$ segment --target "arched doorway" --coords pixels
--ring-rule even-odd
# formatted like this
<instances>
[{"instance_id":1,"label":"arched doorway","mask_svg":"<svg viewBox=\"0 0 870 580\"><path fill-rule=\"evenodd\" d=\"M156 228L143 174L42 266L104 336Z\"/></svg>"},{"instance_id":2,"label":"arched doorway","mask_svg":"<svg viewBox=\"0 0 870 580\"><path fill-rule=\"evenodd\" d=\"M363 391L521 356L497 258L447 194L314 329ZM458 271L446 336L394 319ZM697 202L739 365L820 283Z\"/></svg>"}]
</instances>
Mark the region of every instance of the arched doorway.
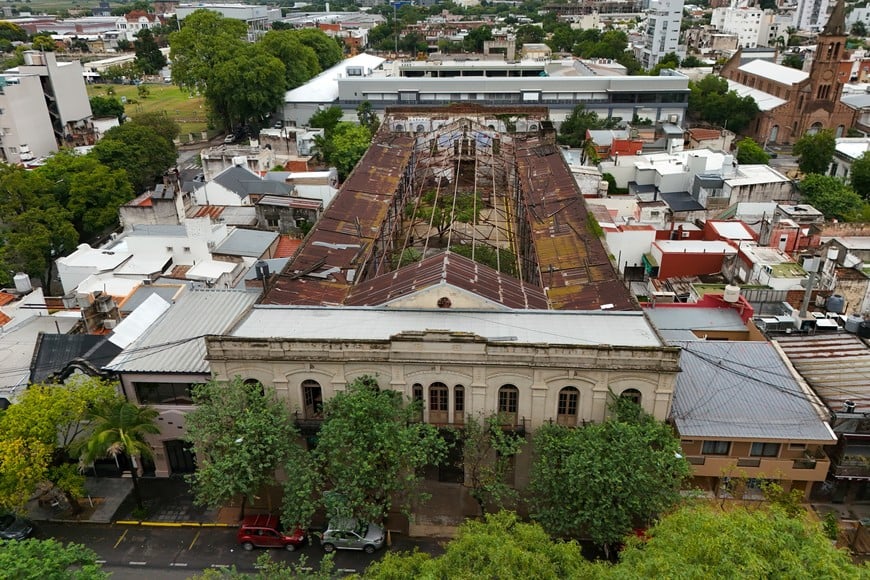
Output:
<instances>
[{"instance_id":1,"label":"arched doorway","mask_svg":"<svg viewBox=\"0 0 870 580\"><path fill-rule=\"evenodd\" d=\"M428 422L438 424L447 424L449 421L449 410L448 401L449 397L448 388L444 383L438 382L430 384L429 391L429 415Z\"/></svg>"},{"instance_id":2,"label":"arched doorway","mask_svg":"<svg viewBox=\"0 0 870 580\"><path fill-rule=\"evenodd\" d=\"M316 380L305 380L301 383L304 407L304 415L306 419L321 419L323 415L323 399L321 386Z\"/></svg>"},{"instance_id":3,"label":"arched doorway","mask_svg":"<svg viewBox=\"0 0 870 580\"><path fill-rule=\"evenodd\" d=\"M576 426L577 422L579 398L579 390L575 387L569 386L560 390L558 397L557 414L557 423L561 425L570 426Z\"/></svg>"}]
</instances>

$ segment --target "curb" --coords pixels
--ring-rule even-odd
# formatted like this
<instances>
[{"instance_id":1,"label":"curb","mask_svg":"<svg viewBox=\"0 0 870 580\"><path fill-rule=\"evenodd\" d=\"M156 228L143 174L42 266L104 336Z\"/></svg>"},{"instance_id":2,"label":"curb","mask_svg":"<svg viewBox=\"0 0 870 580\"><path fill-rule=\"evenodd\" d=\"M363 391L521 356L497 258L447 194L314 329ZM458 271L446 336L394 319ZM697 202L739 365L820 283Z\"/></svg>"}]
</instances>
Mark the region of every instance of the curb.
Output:
<instances>
[{"instance_id":1,"label":"curb","mask_svg":"<svg viewBox=\"0 0 870 580\"><path fill-rule=\"evenodd\" d=\"M162 522L150 521L128 520L117 520L111 523L118 525L124 525L150 527L197 527L220 528L238 527L237 525L222 523L196 522Z\"/></svg>"},{"instance_id":2,"label":"curb","mask_svg":"<svg viewBox=\"0 0 870 580\"><path fill-rule=\"evenodd\" d=\"M39 519L29 518L35 522L55 523L62 524L81 524L104 525L111 525L113 522L109 520L103 521L87 520L65 519L58 519L54 518L44 519Z\"/></svg>"}]
</instances>

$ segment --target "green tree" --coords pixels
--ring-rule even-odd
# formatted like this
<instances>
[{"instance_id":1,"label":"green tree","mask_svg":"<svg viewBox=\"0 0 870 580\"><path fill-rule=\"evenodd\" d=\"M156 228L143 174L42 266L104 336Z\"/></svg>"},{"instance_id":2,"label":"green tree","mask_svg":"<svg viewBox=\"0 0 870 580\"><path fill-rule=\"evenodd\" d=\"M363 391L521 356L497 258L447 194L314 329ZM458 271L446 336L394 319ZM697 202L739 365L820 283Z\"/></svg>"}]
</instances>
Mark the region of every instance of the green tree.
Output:
<instances>
[{"instance_id":1,"label":"green tree","mask_svg":"<svg viewBox=\"0 0 870 580\"><path fill-rule=\"evenodd\" d=\"M580 546L573 542L553 541L544 529L533 523L523 523L513 512L503 511L495 514L487 514L483 521L469 520L462 524L456 537L446 545L445 553L437 558L420 552L406 553L389 553L381 560L370 565L363 576L366 580L395 580L409 578L532 578L539 580L558 580L566 578L596 578L596 567L583 557Z\"/></svg>"},{"instance_id":2,"label":"green tree","mask_svg":"<svg viewBox=\"0 0 870 580\"><path fill-rule=\"evenodd\" d=\"M634 527L647 525L679 502L681 485L690 473L689 465L680 453L679 442L670 427L645 414L637 405L624 399L617 399L611 406L612 417L602 423L574 429L555 424L542 426L536 432L533 439L535 454L529 487L533 517L553 534L572 537L587 536L606 550L622 540Z\"/></svg>"},{"instance_id":3,"label":"green tree","mask_svg":"<svg viewBox=\"0 0 870 580\"><path fill-rule=\"evenodd\" d=\"M517 256L507 248L496 248L487 244L478 241L475 245L466 243L454 244L450 246L450 251L463 256L490 267L498 271L512 276L516 276L517 268Z\"/></svg>"},{"instance_id":4,"label":"green tree","mask_svg":"<svg viewBox=\"0 0 870 580\"><path fill-rule=\"evenodd\" d=\"M797 140L793 148L793 153L798 156L798 164L801 171L807 174L813 173L820 174L826 173L832 161L836 146L836 142L833 131L826 129L813 134L807 133Z\"/></svg>"},{"instance_id":5,"label":"green tree","mask_svg":"<svg viewBox=\"0 0 870 580\"><path fill-rule=\"evenodd\" d=\"M34 384L24 391L15 404L0 414L0 454L7 458L0 460L0 507L21 511L38 485L47 483L57 486L74 509L78 509L77 498L82 495L83 480L72 464L71 448L82 435L88 410L91 406L117 399L117 385L94 378L80 376L64 385ZM19 473L15 466L18 462L25 466Z\"/></svg>"},{"instance_id":6,"label":"green tree","mask_svg":"<svg viewBox=\"0 0 870 580\"><path fill-rule=\"evenodd\" d=\"M105 117L115 117L121 120L125 111L124 106L119 99L108 96L105 97L96 95L89 99L94 118Z\"/></svg>"},{"instance_id":7,"label":"green tree","mask_svg":"<svg viewBox=\"0 0 870 580\"><path fill-rule=\"evenodd\" d=\"M0 38L12 42L26 42L29 38L29 34L22 28L13 22L3 21L0 24Z\"/></svg>"},{"instance_id":8,"label":"green tree","mask_svg":"<svg viewBox=\"0 0 870 580\"><path fill-rule=\"evenodd\" d=\"M218 65L231 60L243 51L247 30L246 24L240 20L225 18L213 11L202 9L194 12L185 18L181 30L171 34L169 38L173 82L181 87L204 94Z\"/></svg>"},{"instance_id":9,"label":"green tree","mask_svg":"<svg viewBox=\"0 0 870 580\"><path fill-rule=\"evenodd\" d=\"M65 545L53 539L42 540L28 539L21 541L0 541L0 569L5 577L21 579L34 579L38 578L80 580L101 580L109 578L109 574L103 571L97 554L83 545L71 543Z\"/></svg>"},{"instance_id":10,"label":"green tree","mask_svg":"<svg viewBox=\"0 0 870 580\"><path fill-rule=\"evenodd\" d=\"M681 63L681 67L686 68L694 68L701 67L705 66L705 63L697 57L693 55L690 55L683 59Z\"/></svg>"},{"instance_id":11,"label":"green tree","mask_svg":"<svg viewBox=\"0 0 870 580\"><path fill-rule=\"evenodd\" d=\"M316 28L304 28L293 32L302 43L312 49L317 57L321 70L325 71L343 60L344 56L342 47L335 38L330 37L320 30Z\"/></svg>"},{"instance_id":12,"label":"green tree","mask_svg":"<svg viewBox=\"0 0 870 580\"><path fill-rule=\"evenodd\" d=\"M505 481L512 461L525 443L525 438L505 431L502 427L503 421L498 415L483 417L467 416L462 434L463 464L466 477L465 485L470 489L470 494L478 503L481 513L486 513L488 509L506 507L517 499L516 491Z\"/></svg>"},{"instance_id":13,"label":"green tree","mask_svg":"<svg viewBox=\"0 0 870 580\"><path fill-rule=\"evenodd\" d=\"M214 113L220 118L226 130L238 125L257 124L283 103L286 85L285 66L279 59L267 53L259 45L247 45L242 49L238 50L237 55L231 59L217 64L210 79L205 95Z\"/></svg>"},{"instance_id":14,"label":"green tree","mask_svg":"<svg viewBox=\"0 0 870 580\"><path fill-rule=\"evenodd\" d=\"M293 31L287 30L273 30L266 33L259 43L266 52L282 61L285 66L286 90L292 89L302 85L322 71L316 52L309 46L303 43Z\"/></svg>"},{"instance_id":15,"label":"green tree","mask_svg":"<svg viewBox=\"0 0 870 580\"><path fill-rule=\"evenodd\" d=\"M325 488L330 491L325 498L327 513L333 517L355 517L369 521L381 521L395 504L407 514L413 501L419 501L425 497L419 490L419 470L425 466L440 463L446 455L447 445L434 426L416 421L419 403L407 404L396 391L379 389L375 377L363 376L349 383L346 390L339 392L327 402L315 452Z\"/></svg>"},{"instance_id":16,"label":"green tree","mask_svg":"<svg viewBox=\"0 0 870 580\"><path fill-rule=\"evenodd\" d=\"M750 96L740 97L736 92L728 90L727 79L711 74L696 82L690 81L689 86L690 91L688 107L689 115L696 120L703 121L720 126L724 126L733 131L739 133L754 120L759 111L758 106Z\"/></svg>"},{"instance_id":17,"label":"green tree","mask_svg":"<svg viewBox=\"0 0 870 580\"><path fill-rule=\"evenodd\" d=\"M57 46L54 40L48 35L35 35L31 41L31 46L33 50L48 52L53 52L56 50Z\"/></svg>"},{"instance_id":18,"label":"green tree","mask_svg":"<svg viewBox=\"0 0 870 580\"><path fill-rule=\"evenodd\" d=\"M342 118L343 112L341 108L337 106L331 106L331 107L319 110L311 116L308 123L311 128L324 128L326 134L331 135Z\"/></svg>"},{"instance_id":19,"label":"green tree","mask_svg":"<svg viewBox=\"0 0 870 580\"><path fill-rule=\"evenodd\" d=\"M135 63L139 70L146 75L157 75L167 64L167 60L161 51L150 29L144 28L137 33L134 43L135 53L136 54Z\"/></svg>"},{"instance_id":20,"label":"green tree","mask_svg":"<svg viewBox=\"0 0 870 580\"><path fill-rule=\"evenodd\" d=\"M852 25L849 33L853 36L864 38L868 36L867 28L864 22L860 20L856 20Z\"/></svg>"},{"instance_id":21,"label":"green tree","mask_svg":"<svg viewBox=\"0 0 870 580\"><path fill-rule=\"evenodd\" d=\"M802 70L804 65L804 58L803 54L799 53L789 53L783 58L782 63L785 66L793 68L798 70Z\"/></svg>"},{"instance_id":22,"label":"green tree","mask_svg":"<svg viewBox=\"0 0 870 580\"><path fill-rule=\"evenodd\" d=\"M468 192L458 192L454 195L448 188L441 190L429 190L421 196L418 203L411 202L406 207L406 215L416 223L427 225L436 231L441 241L446 233L454 223L475 223L484 204L479 195Z\"/></svg>"},{"instance_id":23,"label":"green tree","mask_svg":"<svg viewBox=\"0 0 870 580\"><path fill-rule=\"evenodd\" d=\"M692 578L866 578L866 568L859 568L852 563L847 552L834 548L822 532L818 523L810 523L802 517L790 517L779 509L759 507L751 509L736 506L724 511L711 505L685 506L665 517L648 532L646 538L629 538L627 546L613 570L617 578L664 578L669 577Z\"/></svg>"},{"instance_id":24,"label":"green tree","mask_svg":"<svg viewBox=\"0 0 870 580\"><path fill-rule=\"evenodd\" d=\"M44 165L36 170L47 178L47 182L55 184L52 189L57 201L66 208L81 239L90 240L118 224L118 207L134 198L133 190L126 172L121 169L111 169L91 155L79 155L70 150L64 150L50 157Z\"/></svg>"},{"instance_id":25,"label":"green tree","mask_svg":"<svg viewBox=\"0 0 870 580\"><path fill-rule=\"evenodd\" d=\"M662 56L657 64L650 70L650 75L658 76L661 70L666 69L675 69L680 67L681 61L680 57L676 53L672 52Z\"/></svg>"},{"instance_id":26,"label":"green tree","mask_svg":"<svg viewBox=\"0 0 870 580\"><path fill-rule=\"evenodd\" d=\"M752 139L747 137L741 140L737 144L737 153L736 158L739 164L768 164L770 157L761 146Z\"/></svg>"},{"instance_id":27,"label":"green tree","mask_svg":"<svg viewBox=\"0 0 870 580\"><path fill-rule=\"evenodd\" d=\"M196 406L186 417L187 437L198 460L197 470L187 478L192 485L197 503L209 506L218 506L237 496L243 497L242 518L246 501L251 501L263 485L275 482L275 472L291 455L298 434L287 406L278 400L273 390L266 391L261 384L245 384L239 376L228 382L212 381L193 387L193 401Z\"/></svg>"},{"instance_id":28,"label":"green tree","mask_svg":"<svg viewBox=\"0 0 870 580\"><path fill-rule=\"evenodd\" d=\"M534 44L544 42L545 34L541 27L531 24L526 24L518 27L515 33L515 40L517 48L521 48L524 44Z\"/></svg>"},{"instance_id":29,"label":"green tree","mask_svg":"<svg viewBox=\"0 0 870 580\"><path fill-rule=\"evenodd\" d=\"M167 115L165 112L147 112L137 113L127 122L137 125L145 126L150 128L159 135L170 142L172 142L180 135L180 126L173 118Z\"/></svg>"},{"instance_id":30,"label":"green tree","mask_svg":"<svg viewBox=\"0 0 870 580\"><path fill-rule=\"evenodd\" d=\"M860 196L848 186L837 178L819 174L809 174L804 177L798 185L804 202L811 205L824 214L826 218L843 220L847 221L855 219L856 215L861 209L863 203Z\"/></svg>"},{"instance_id":31,"label":"green tree","mask_svg":"<svg viewBox=\"0 0 870 580\"><path fill-rule=\"evenodd\" d=\"M330 150L328 162L337 168L341 180L343 180L348 176L367 150L371 143L372 136L367 128L353 123L339 122L330 137Z\"/></svg>"},{"instance_id":32,"label":"green tree","mask_svg":"<svg viewBox=\"0 0 870 580\"><path fill-rule=\"evenodd\" d=\"M137 457L152 458L151 448L146 439L148 434L159 434L160 430L156 423L157 411L151 408L138 406L121 399L116 399L93 407L88 411L89 431L87 438L80 447L81 451L80 458L83 464L88 464L99 458L108 457L117 459L120 457L130 459L130 469L135 499L138 507L143 510L143 504L138 482L138 468L132 464Z\"/></svg>"},{"instance_id":33,"label":"green tree","mask_svg":"<svg viewBox=\"0 0 870 580\"><path fill-rule=\"evenodd\" d=\"M368 129L370 134L373 135L377 132L380 126L380 120L377 114L373 110L371 102L366 100L358 105L357 110L357 115L360 125Z\"/></svg>"},{"instance_id":34,"label":"green tree","mask_svg":"<svg viewBox=\"0 0 870 580\"><path fill-rule=\"evenodd\" d=\"M558 139L559 143L570 147L579 148L584 147L587 142L586 131L591 130L613 128L617 126L620 120L615 118L605 119L601 119L595 112L585 110L584 104L579 104L573 109L571 114L563 121L560 127Z\"/></svg>"},{"instance_id":35,"label":"green tree","mask_svg":"<svg viewBox=\"0 0 870 580\"><path fill-rule=\"evenodd\" d=\"M480 52L483 50L484 42L493 39L492 30L490 26L484 25L469 31L463 40L463 48L469 52Z\"/></svg>"},{"instance_id":36,"label":"green tree","mask_svg":"<svg viewBox=\"0 0 870 580\"><path fill-rule=\"evenodd\" d=\"M105 165L113 169L122 169L126 171L135 193L142 193L159 181L164 173L176 164L177 154L174 144L153 129L136 123L126 123L122 126L111 128L94 147L92 154Z\"/></svg>"},{"instance_id":37,"label":"green tree","mask_svg":"<svg viewBox=\"0 0 870 580\"><path fill-rule=\"evenodd\" d=\"M850 184L854 190L865 200L870 200L870 153L866 152L852 163L849 175Z\"/></svg>"},{"instance_id":38,"label":"green tree","mask_svg":"<svg viewBox=\"0 0 870 580\"><path fill-rule=\"evenodd\" d=\"M20 167L0 164L0 243L0 280L11 283L8 273L21 271L42 280L44 285L50 280L49 270L54 259L75 248L79 238L69 214L50 193L53 185L40 174Z\"/></svg>"},{"instance_id":39,"label":"green tree","mask_svg":"<svg viewBox=\"0 0 870 580\"><path fill-rule=\"evenodd\" d=\"M229 569L206 569L202 573L192 577L195 580L243 579L250 580L332 580L336 577L332 554L323 554L319 569L315 570L308 564L306 555L300 555L297 561L292 563L287 563L273 560L268 553L263 553L257 558L255 566L258 571L253 573L240 572L233 566Z\"/></svg>"}]
</instances>

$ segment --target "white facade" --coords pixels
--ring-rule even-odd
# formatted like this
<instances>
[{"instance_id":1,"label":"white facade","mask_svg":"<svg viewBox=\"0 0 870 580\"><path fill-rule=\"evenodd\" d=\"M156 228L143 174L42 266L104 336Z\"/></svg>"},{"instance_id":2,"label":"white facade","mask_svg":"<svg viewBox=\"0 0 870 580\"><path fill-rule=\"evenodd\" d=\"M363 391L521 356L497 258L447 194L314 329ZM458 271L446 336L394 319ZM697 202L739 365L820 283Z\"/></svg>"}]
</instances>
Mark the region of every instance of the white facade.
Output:
<instances>
[{"instance_id":1,"label":"white facade","mask_svg":"<svg viewBox=\"0 0 870 580\"><path fill-rule=\"evenodd\" d=\"M830 0L797 0L797 7L794 12L793 21L792 25L799 30L814 32L819 32L827 22Z\"/></svg>"},{"instance_id":2,"label":"white facade","mask_svg":"<svg viewBox=\"0 0 870 580\"><path fill-rule=\"evenodd\" d=\"M679 40L684 0L651 0L649 7L645 42L641 50L641 64L648 69L654 67L665 54L672 53L679 53Z\"/></svg>"},{"instance_id":3,"label":"white facade","mask_svg":"<svg viewBox=\"0 0 870 580\"><path fill-rule=\"evenodd\" d=\"M757 8L743 7L722 7L713 9L711 25L723 33L736 35L738 39L738 46L742 48L755 48L761 46L770 46L771 25L774 24L774 15L768 11ZM779 30L775 26L773 30Z\"/></svg>"},{"instance_id":4,"label":"white facade","mask_svg":"<svg viewBox=\"0 0 870 580\"><path fill-rule=\"evenodd\" d=\"M65 62L60 63L56 62L55 54L51 52L26 51L24 54L25 64L19 67L17 72L24 74L32 74L48 78L51 94L45 97L56 104L61 125L66 129L66 125L90 120L92 114L89 99L85 86L82 67L79 61Z\"/></svg>"},{"instance_id":5,"label":"white facade","mask_svg":"<svg viewBox=\"0 0 870 580\"><path fill-rule=\"evenodd\" d=\"M42 86L38 75L17 75L5 74L0 76L0 158L7 163L16 164L38 157L46 156L57 151L57 144L48 109L44 99Z\"/></svg>"}]
</instances>

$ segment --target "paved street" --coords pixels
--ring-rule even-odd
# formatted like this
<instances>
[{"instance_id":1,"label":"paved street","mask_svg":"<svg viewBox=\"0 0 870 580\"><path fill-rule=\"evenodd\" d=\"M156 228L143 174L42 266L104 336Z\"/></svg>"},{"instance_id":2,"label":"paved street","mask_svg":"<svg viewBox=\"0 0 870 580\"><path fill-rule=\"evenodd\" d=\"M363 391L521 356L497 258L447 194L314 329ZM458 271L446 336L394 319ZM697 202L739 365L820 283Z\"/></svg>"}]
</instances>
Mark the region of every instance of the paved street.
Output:
<instances>
[{"instance_id":1,"label":"paved street","mask_svg":"<svg viewBox=\"0 0 870 580\"><path fill-rule=\"evenodd\" d=\"M236 566L239 571L255 572L255 561L264 550L245 552L236 542L236 528L148 527L111 525L39 523L40 537L52 537L65 543L71 541L84 544L96 552L108 570L113 572L113 578L142 578L159 572L161 578L183 578L208 568ZM371 555L360 552L338 551L335 557L336 567L347 571L361 571L371 562L382 557L386 549ZM323 553L316 538L312 544L294 552L282 550L268 550L273 559L288 562L297 562L302 555L306 556L308 564L317 566ZM392 550L409 550L416 546L425 552L438 553L442 551L438 541L433 539L407 539L394 536Z\"/></svg>"}]
</instances>

